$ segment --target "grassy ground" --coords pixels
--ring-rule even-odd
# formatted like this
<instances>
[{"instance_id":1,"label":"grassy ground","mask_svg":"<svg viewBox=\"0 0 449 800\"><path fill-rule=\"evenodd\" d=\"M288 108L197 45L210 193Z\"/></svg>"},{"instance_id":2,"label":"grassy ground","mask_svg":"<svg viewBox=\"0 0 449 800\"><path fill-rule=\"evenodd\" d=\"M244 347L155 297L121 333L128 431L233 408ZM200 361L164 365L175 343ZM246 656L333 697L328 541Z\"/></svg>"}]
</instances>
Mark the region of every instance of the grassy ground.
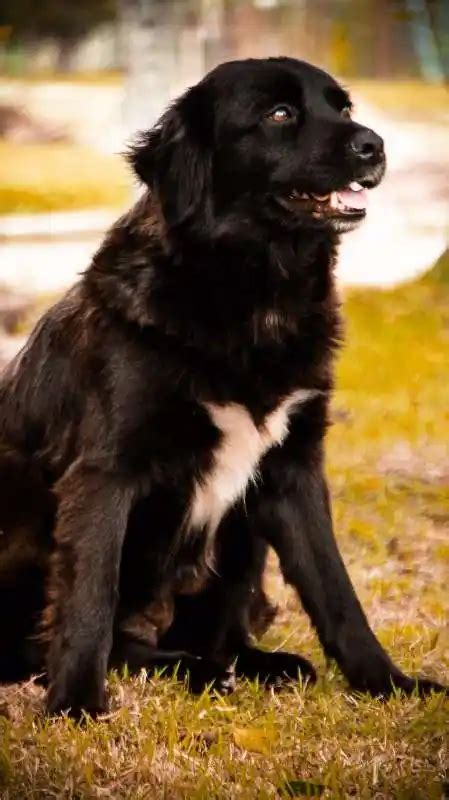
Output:
<instances>
[{"instance_id":1,"label":"grassy ground","mask_svg":"<svg viewBox=\"0 0 449 800\"><path fill-rule=\"evenodd\" d=\"M121 207L128 200L132 179L123 159L118 156L103 155L75 144L15 144L0 139L0 213L24 213L72 210L105 206Z\"/></svg>"},{"instance_id":2,"label":"grassy ground","mask_svg":"<svg viewBox=\"0 0 449 800\"><path fill-rule=\"evenodd\" d=\"M49 720L42 715L42 692L34 684L0 689L0 797L4 800L40 798L259 798L309 796L428 800L445 797L443 785L449 781L449 701L437 696L426 699L396 697L385 703L350 693L336 668L327 669L313 632L292 593L284 587L273 558L267 576L268 589L281 605L277 621L265 638L265 646L288 648L311 657L320 669L319 685L309 690L296 685L280 693L267 693L254 683L241 684L232 696L219 700L209 693L193 699L174 680L110 676L111 712L104 720L79 728L67 719ZM447 379L449 344L449 287L427 280L392 292L356 291L345 300L349 341L340 360L334 410L335 424L329 435L329 471L339 541L350 573L375 629L403 669L449 681L448 583L449 573L449 389Z\"/></svg>"}]
</instances>

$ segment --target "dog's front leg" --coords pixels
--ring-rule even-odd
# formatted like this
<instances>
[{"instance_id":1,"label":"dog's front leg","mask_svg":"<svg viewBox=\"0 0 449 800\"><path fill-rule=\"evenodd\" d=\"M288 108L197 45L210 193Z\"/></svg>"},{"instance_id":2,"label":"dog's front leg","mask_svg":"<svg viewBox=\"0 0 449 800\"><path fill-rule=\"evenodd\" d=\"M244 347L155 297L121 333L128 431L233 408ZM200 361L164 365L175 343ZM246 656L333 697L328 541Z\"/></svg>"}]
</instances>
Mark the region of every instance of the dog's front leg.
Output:
<instances>
[{"instance_id":1,"label":"dog's front leg","mask_svg":"<svg viewBox=\"0 0 449 800\"><path fill-rule=\"evenodd\" d=\"M308 463L302 463L297 455L299 449L286 447L285 458L280 450L268 458L259 500L259 512L255 523L278 553L283 574L287 582L297 590L305 609L309 615L327 655L335 659L353 688L377 695L389 695L395 686L409 693L417 688L421 695L432 689L440 690L444 687L427 680L409 678L393 663L372 632L355 592L339 552L333 531L327 486L322 472L319 446L316 452L310 453Z\"/></svg>"},{"instance_id":2,"label":"dog's front leg","mask_svg":"<svg viewBox=\"0 0 449 800\"><path fill-rule=\"evenodd\" d=\"M79 716L83 709L95 715L105 708L105 681L107 665L112 643L113 620L117 599L121 551L133 494L130 488L123 485L116 478L78 463L67 472L55 487L59 501L57 521L54 534L55 548L49 583L49 604L46 614L49 641L47 663L49 685L48 694L48 710L53 713L69 710L72 716Z\"/></svg>"}]
</instances>

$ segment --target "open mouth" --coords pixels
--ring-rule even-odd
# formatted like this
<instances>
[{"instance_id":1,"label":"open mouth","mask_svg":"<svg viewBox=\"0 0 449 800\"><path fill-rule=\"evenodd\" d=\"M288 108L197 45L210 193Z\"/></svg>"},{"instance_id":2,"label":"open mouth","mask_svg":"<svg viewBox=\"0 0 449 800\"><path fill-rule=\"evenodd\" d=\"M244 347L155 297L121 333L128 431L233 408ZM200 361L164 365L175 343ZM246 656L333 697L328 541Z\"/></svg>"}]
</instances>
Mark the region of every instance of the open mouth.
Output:
<instances>
[{"instance_id":1,"label":"open mouth","mask_svg":"<svg viewBox=\"0 0 449 800\"><path fill-rule=\"evenodd\" d=\"M368 190L359 183L354 181L346 187L340 190L334 191L324 195L320 195L312 193L300 193L294 190L288 195L289 199L298 202L303 202L316 205L318 211L335 211L340 214L350 215L355 214L365 213L368 202Z\"/></svg>"},{"instance_id":2,"label":"open mouth","mask_svg":"<svg viewBox=\"0 0 449 800\"><path fill-rule=\"evenodd\" d=\"M368 203L368 189L354 180L347 186L322 195L292 190L284 200L289 209L296 211L302 209L318 219L327 219L336 223L336 227L341 230L348 229L365 217Z\"/></svg>"}]
</instances>

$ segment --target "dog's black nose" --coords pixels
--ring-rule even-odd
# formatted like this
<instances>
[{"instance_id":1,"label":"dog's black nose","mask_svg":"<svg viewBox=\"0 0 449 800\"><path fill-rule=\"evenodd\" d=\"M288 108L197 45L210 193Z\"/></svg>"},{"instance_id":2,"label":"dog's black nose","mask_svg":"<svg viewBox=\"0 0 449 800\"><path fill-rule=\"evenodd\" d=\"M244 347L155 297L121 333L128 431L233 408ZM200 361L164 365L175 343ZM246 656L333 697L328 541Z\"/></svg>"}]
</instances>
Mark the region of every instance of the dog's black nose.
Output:
<instances>
[{"instance_id":1,"label":"dog's black nose","mask_svg":"<svg viewBox=\"0 0 449 800\"><path fill-rule=\"evenodd\" d=\"M370 129L362 129L355 132L349 142L349 146L354 155L358 158L364 160L369 160L377 158L383 155L384 145L382 138L380 137Z\"/></svg>"}]
</instances>

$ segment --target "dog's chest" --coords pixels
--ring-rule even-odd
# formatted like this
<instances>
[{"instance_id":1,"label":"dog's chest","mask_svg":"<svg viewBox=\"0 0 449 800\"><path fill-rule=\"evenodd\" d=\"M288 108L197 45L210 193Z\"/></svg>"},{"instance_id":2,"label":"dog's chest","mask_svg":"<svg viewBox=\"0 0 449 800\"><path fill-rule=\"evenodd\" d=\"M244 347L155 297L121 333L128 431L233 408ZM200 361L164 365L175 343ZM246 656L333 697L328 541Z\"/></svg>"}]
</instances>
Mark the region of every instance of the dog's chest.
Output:
<instances>
[{"instance_id":1,"label":"dog's chest","mask_svg":"<svg viewBox=\"0 0 449 800\"><path fill-rule=\"evenodd\" d=\"M289 418L294 408L315 396L318 391L311 389L298 389L282 400L278 406L266 416L260 425L256 425L246 406L235 403L224 405L206 403L205 407L212 421L221 433L220 441L213 455L212 468L195 484L189 515L189 525L193 528L206 528L210 534L215 531L227 510L244 494L249 482L257 480L257 469L262 457L271 447L280 445L287 435Z\"/></svg>"}]
</instances>

